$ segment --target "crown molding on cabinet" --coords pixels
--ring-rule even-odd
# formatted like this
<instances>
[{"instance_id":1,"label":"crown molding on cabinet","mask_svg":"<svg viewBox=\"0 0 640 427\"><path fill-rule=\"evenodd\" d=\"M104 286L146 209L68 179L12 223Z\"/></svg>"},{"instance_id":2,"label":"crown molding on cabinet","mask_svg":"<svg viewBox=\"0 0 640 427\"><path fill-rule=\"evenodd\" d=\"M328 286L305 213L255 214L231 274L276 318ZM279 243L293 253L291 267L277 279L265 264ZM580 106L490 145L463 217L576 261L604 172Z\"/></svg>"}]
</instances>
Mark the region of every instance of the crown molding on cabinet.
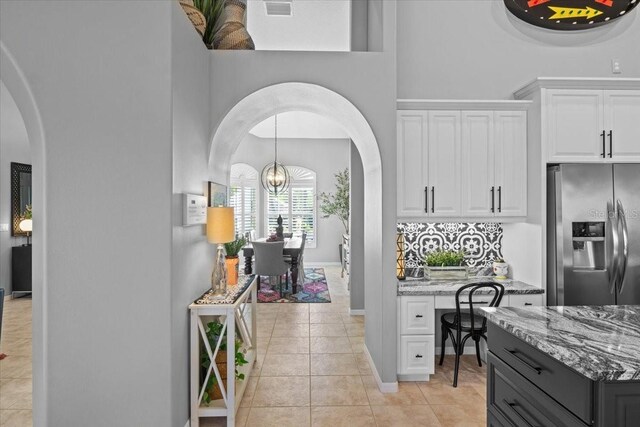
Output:
<instances>
[{"instance_id":1,"label":"crown molding on cabinet","mask_svg":"<svg viewBox=\"0 0 640 427\"><path fill-rule=\"evenodd\" d=\"M521 100L445 100L423 99L397 99L397 109L400 110L511 110L527 110L531 105L531 101Z\"/></svg>"},{"instance_id":2,"label":"crown molding on cabinet","mask_svg":"<svg viewBox=\"0 0 640 427\"><path fill-rule=\"evenodd\" d=\"M640 78L577 78L565 77L561 78L557 77L539 77L534 80L515 92L514 93L514 98L519 99L523 99L528 97L533 93L541 89L615 89L619 90L632 89L640 89Z\"/></svg>"}]
</instances>

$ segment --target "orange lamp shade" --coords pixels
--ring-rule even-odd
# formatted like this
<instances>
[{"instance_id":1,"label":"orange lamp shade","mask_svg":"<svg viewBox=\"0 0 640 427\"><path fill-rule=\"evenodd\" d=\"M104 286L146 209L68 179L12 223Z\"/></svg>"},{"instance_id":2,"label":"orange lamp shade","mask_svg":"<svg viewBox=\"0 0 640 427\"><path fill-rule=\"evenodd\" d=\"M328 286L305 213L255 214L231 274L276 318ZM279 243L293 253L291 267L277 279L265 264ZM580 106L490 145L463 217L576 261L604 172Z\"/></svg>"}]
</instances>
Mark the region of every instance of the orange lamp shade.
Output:
<instances>
[{"instance_id":1,"label":"orange lamp shade","mask_svg":"<svg viewBox=\"0 0 640 427\"><path fill-rule=\"evenodd\" d=\"M235 240L234 219L234 208L230 207L209 207L207 210L207 220L206 229L208 242L214 244L228 243Z\"/></svg>"}]
</instances>

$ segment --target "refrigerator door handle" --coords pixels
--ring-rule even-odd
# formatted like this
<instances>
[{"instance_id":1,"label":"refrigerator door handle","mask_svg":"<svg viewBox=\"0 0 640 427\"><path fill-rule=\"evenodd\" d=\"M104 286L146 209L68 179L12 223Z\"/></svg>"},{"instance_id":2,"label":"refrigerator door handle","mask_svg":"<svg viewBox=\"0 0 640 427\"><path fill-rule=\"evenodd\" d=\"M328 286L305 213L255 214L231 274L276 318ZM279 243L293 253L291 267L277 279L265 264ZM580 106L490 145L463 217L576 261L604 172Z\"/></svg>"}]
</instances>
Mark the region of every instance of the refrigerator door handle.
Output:
<instances>
[{"instance_id":1,"label":"refrigerator door handle","mask_svg":"<svg viewBox=\"0 0 640 427\"><path fill-rule=\"evenodd\" d=\"M609 230L611 238L611 246L608 252L611 255L608 260L609 279L610 293L613 295L616 289L618 263L619 253L619 246L618 223L615 209L612 202L607 202L607 217L609 220Z\"/></svg>"},{"instance_id":2,"label":"refrigerator door handle","mask_svg":"<svg viewBox=\"0 0 640 427\"><path fill-rule=\"evenodd\" d=\"M628 231L625 213L623 206L620 200L618 198L617 202L617 206L618 224L622 229L622 251L620 255L618 263L619 287L619 293L622 293L625 284L624 281L625 277L628 258Z\"/></svg>"}]
</instances>

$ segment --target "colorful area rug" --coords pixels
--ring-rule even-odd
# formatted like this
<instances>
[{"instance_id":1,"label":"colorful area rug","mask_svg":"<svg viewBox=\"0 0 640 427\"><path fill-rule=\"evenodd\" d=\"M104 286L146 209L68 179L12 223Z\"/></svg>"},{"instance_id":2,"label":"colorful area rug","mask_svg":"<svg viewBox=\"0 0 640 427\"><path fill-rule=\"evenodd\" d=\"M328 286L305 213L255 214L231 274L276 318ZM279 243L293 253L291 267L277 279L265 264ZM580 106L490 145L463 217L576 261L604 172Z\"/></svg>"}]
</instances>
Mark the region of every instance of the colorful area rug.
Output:
<instances>
[{"instance_id":1,"label":"colorful area rug","mask_svg":"<svg viewBox=\"0 0 640 427\"><path fill-rule=\"evenodd\" d=\"M298 292L294 294L291 293L291 283L289 283L289 289L285 290L286 283L282 282L283 296L280 292L280 285L276 284L272 286L269 282L269 278L265 276L261 276L260 285L258 291L258 302L263 303L269 303L273 302L284 303L330 303L331 299L325 274L323 268L305 268L305 280L303 284L298 283L297 288Z\"/></svg>"}]
</instances>

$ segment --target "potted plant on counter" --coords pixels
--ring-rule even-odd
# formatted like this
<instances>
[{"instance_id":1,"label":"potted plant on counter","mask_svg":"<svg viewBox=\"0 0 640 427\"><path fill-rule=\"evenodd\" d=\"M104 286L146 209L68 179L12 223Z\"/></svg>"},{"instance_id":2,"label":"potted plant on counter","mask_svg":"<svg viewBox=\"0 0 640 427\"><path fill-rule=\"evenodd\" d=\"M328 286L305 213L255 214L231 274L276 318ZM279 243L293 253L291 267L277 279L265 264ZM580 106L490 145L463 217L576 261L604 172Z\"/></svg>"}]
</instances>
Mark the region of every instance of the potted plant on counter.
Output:
<instances>
[{"instance_id":1,"label":"potted plant on counter","mask_svg":"<svg viewBox=\"0 0 640 427\"><path fill-rule=\"evenodd\" d=\"M227 270L227 285L237 285L238 281L239 269L239 259L238 255L240 250L245 246L247 242L245 238L241 236L236 236L236 239L234 241L224 244L225 250L226 251L225 262Z\"/></svg>"},{"instance_id":2,"label":"potted plant on counter","mask_svg":"<svg viewBox=\"0 0 640 427\"><path fill-rule=\"evenodd\" d=\"M432 280L459 280L468 278L468 269L464 262L465 255L463 251L446 250L438 249L427 254L425 258L425 276Z\"/></svg>"},{"instance_id":3,"label":"potted plant on counter","mask_svg":"<svg viewBox=\"0 0 640 427\"><path fill-rule=\"evenodd\" d=\"M496 277L494 278L501 280L507 279L509 267L509 264L505 262L504 258L496 258L492 264L492 270Z\"/></svg>"}]
</instances>

